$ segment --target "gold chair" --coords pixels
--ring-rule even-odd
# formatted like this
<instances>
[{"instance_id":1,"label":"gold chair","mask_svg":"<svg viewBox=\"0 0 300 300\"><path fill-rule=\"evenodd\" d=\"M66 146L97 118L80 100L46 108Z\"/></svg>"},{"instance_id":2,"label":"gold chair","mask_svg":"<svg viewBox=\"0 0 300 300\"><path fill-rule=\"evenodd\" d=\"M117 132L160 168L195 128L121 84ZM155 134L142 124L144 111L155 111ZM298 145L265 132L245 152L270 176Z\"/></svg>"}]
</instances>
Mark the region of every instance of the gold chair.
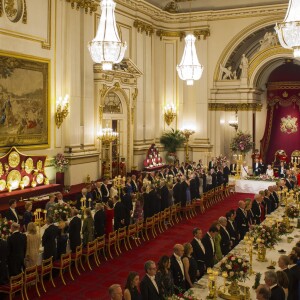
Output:
<instances>
[{"instance_id":1,"label":"gold chair","mask_svg":"<svg viewBox=\"0 0 300 300\"><path fill-rule=\"evenodd\" d=\"M137 241L138 240L137 233L137 224L132 224L128 226L127 235L127 239L128 247L129 245L130 249L132 249L131 242L130 244L130 239L133 238L136 245L137 246L139 245Z\"/></svg>"},{"instance_id":2,"label":"gold chair","mask_svg":"<svg viewBox=\"0 0 300 300\"><path fill-rule=\"evenodd\" d=\"M176 215L178 222L177 220L177 224L181 219L182 221L181 210L181 202L180 202L176 204Z\"/></svg>"},{"instance_id":3,"label":"gold chair","mask_svg":"<svg viewBox=\"0 0 300 300\"><path fill-rule=\"evenodd\" d=\"M60 273L60 276L64 285L66 285L65 278L64 280L63 270L64 272L67 268L69 270L69 274L72 280L74 280L71 270L71 253L61 254L60 260L55 261L53 264L53 269L58 269Z\"/></svg>"},{"instance_id":4,"label":"gold chair","mask_svg":"<svg viewBox=\"0 0 300 300\"><path fill-rule=\"evenodd\" d=\"M161 232L160 230L161 234L164 230L164 229L168 229L167 228L165 224L166 220L166 214L165 209L163 212L162 210L159 214L159 225Z\"/></svg>"},{"instance_id":5,"label":"gold chair","mask_svg":"<svg viewBox=\"0 0 300 300\"><path fill-rule=\"evenodd\" d=\"M102 252L104 257L107 262L107 259L105 251L106 242L105 239L105 234L101 236L96 238L96 244L97 256L99 264L100 264L100 260L98 254L98 252L99 254L101 250Z\"/></svg>"},{"instance_id":6,"label":"gold chair","mask_svg":"<svg viewBox=\"0 0 300 300\"><path fill-rule=\"evenodd\" d=\"M2 285L0 285L0 293L4 293L9 295L9 299L12 300L15 293L20 291L22 300L24 300L23 285L24 282L23 277L23 273L21 273L15 276L11 276L8 284Z\"/></svg>"},{"instance_id":7,"label":"gold chair","mask_svg":"<svg viewBox=\"0 0 300 300\"><path fill-rule=\"evenodd\" d=\"M196 210L198 206L201 214L202 213L203 214L205 210L204 202L203 197L203 196L199 199L194 200L195 204L195 208Z\"/></svg>"},{"instance_id":8,"label":"gold chair","mask_svg":"<svg viewBox=\"0 0 300 300\"><path fill-rule=\"evenodd\" d=\"M40 281L42 285L44 292L46 292L46 290L44 284L44 277L47 275L49 275L51 283L52 283L53 287L56 287L53 280L52 274L53 264L52 257L49 258L44 260L42 260L42 264L37 268L40 278Z\"/></svg>"},{"instance_id":9,"label":"gold chair","mask_svg":"<svg viewBox=\"0 0 300 300\"><path fill-rule=\"evenodd\" d=\"M107 244L107 250L111 258L113 258L112 254L111 253L111 246L114 245L114 247L115 251L118 257L119 254L117 248L118 247L117 242L118 244L117 239L117 231L113 231L115 232L110 232L108 237Z\"/></svg>"},{"instance_id":10,"label":"gold chair","mask_svg":"<svg viewBox=\"0 0 300 300\"><path fill-rule=\"evenodd\" d=\"M137 240L140 245L141 243L141 239L143 239L144 242L145 240L145 238L143 232L144 228L144 224L143 220L139 220L136 224L137 232L137 236L139 239ZM139 238L140 236L141 238Z\"/></svg>"},{"instance_id":11,"label":"gold chair","mask_svg":"<svg viewBox=\"0 0 300 300\"><path fill-rule=\"evenodd\" d=\"M89 258L92 256L94 257L94 260L97 266L99 266L97 255L97 249L96 240L93 241L89 242L88 241L87 247L83 249L82 254L82 256L84 256L90 270L92 270L92 269Z\"/></svg>"},{"instance_id":12,"label":"gold chair","mask_svg":"<svg viewBox=\"0 0 300 300\"><path fill-rule=\"evenodd\" d=\"M156 231L156 227L157 229L157 230L160 234L162 231L160 227L160 220L159 213L156 213L153 217L153 223L154 221L153 228L153 232L155 233L155 237L159 234Z\"/></svg>"},{"instance_id":13,"label":"gold chair","mask_svg":"<svg viewBox=\"0 0 300 300\"><path fill-rule=\"evenodd\" d=\"M123 228L119 228L117 234L117 242L118 240L117 244L119 252L120 253L122 253L121 248L120 246L122 241L123 241L126 251L128 251L127 244L126 245L127 233L127 228L125 227L121 227Z\"/></svg>"},{"instance_id":14,"label":"gold chair","mask_svg":"<svg viewBox=\"0 0 300 300\"><path fill-rule=\"evenodd\" d=\"M78 274L78 275L82 275L81 274L78 267L78 263L80 263L82 270L85 271L85 268L83 267L82 260L82 253L83 255L82 248L82 244L78 246L77 245L75 252L76 253L71 253L71 261L73 261L75 265L75 268Z\"/></svg>"},{"instance_id":15,"label":"gold chair","mask_svg":"<svg viewBox=\"0 0 300 300\"><path fill-rule=\"evenodd\" d=\"M168 228L168 224L173 225L174 225L173 222L171 214L171 210L172 206L170 207L169 207L164 210L165 214L165 220L164 225L167 230ZM175 208L175 214L176 212L176 206Z\"/></svg>"},{"instance_id":16,"label":"gold chair","mask_svg":"<svg viewBox=\"0 0 300 300\"><path fill-rule=\"evenodd\" d=\"M177 224L179 221L177 217L177 207L176 205L172 205L170 209L170 222L169 222L173 227L175 221Z\"/></svg>"},{"instance_id":17,"label":"gold chair","mask_svg":"<svg viewBox=\"0 0 300 300\"><path fill-rule=\"evenodd\" d=\"M152 234L154 238L155 237L153 229L154 222L154 218L153 217L149 217L145 219L147 220L146 221L144 225L144 230L147 240L149 241L150 239L148 235L148 230L150 229L152 230Z\"/></svg>"},{"instance_id":18,"label":"gold chair","mask_svg":"<svg viewBox=\"0 0 300 300\"><path fill-rule=\"evenodd\" d=\"M25 269L24 276L24 284L23 282L25 296L27 300L29 300L29 298L27 292L27 287L32 285L34 284L38 295L40 298L40 294L37 283L38 283L38 275L37 266L32 266L34 267L29 267Z\"/></svg>"}]
</instances>

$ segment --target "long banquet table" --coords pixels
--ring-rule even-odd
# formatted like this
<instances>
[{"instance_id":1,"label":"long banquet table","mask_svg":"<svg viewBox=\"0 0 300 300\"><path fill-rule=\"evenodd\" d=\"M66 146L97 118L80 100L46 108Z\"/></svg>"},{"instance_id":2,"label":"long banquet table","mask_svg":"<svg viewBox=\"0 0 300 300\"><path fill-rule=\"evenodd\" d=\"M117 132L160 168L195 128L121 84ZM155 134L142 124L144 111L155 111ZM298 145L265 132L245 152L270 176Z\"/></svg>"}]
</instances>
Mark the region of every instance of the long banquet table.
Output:
<instances>
[{"instance_id":1,"label":"long banquet table","mask_svg":"<svg viewBox=\"0 0 300 300\"><path fill-rule=\"evenodd\" d=\"M253 253L253 271L262 274L260 282L262 284L264 284L264 272L268 271L268 267L271 265L271 261L276 262L276 265L274 271L280 270L277 263L279 256L283 254L277 251L284 249L287 253L282 253L288 255L297 242L300 238L300 229L296 228L296 218L295 221L291 221L291 225L295 226L294 231L287 235L282 236L282 240L274 247L276 249L267 249L266 257L268 261L266 262L261 262L257 261L257 255ZM196 287L192 288L193 296L200 300L205 299L209 293L208 286L208 278L206 274L197 282ZM244 282L238 283L241 285L246 286L250 288L250 299L256 299L255 291L252 287L255 281L255 274L249 276L249 278ZM249 259L248 255L245 251L247 245L242 241L230 252L244 256L243 255ZM273 220L277 219L281 219L281 217L284 213L284 208L280 207L274 212L270 215ZM224 285L224 279L220 275L217 279L217 285L218 289ZM293 241L289 244L286 237L293 237ZM215 265L215 269L218 269L219 264ZM218 297L217 299L223 299Z\"/></svg>"},{"instance_id":2,"label":"long banquet table","mask_svg":"<svg viewBox=\"0 0 300 300\"><path fill-rule=\"evenodd\" d=\"M252 193L254 194L261 190L269 189L267 188L270 186L276 185L276 181L272 181L252 180L245 180L239 179L241 180L235 180L235 192L240 193Z\"/></svg>"}]
</instances>

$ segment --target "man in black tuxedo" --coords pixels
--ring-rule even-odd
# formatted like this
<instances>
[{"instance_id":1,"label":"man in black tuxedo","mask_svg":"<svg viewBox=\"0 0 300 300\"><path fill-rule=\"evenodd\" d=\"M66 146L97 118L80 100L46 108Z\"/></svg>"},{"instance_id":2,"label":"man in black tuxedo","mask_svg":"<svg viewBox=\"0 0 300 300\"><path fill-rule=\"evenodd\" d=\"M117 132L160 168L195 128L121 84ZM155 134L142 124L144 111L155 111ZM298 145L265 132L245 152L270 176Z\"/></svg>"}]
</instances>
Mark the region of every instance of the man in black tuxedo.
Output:
<instances>
[{"instance_id":1,"label":"man in black tuxedo","mask_svg":"<svg viewBox=\"0 0 300 300\"><path fill-rule=\"evenodd\" d=\"M126 213L125 211L126 209L122 202L120 201L119 200L118 196L114 196L113 200L114 204L114 230L116 231L120 228L124 227L125 225L125 217Z\"/></svg>"},{"instance_id":2,"label":"man in black tuxedo","mask_svg":"<svg viewBox=\"0 0 300 300\"><path fill-rule=\"evenodd\" d=\"M136 175L132 175L131 177L131 181L130 183L132 188L132 192L135 193L139 192L137 183L136 182Z\"/></svg>"},{"instance_id":3,"label":"man in black tuxedo","mask_svg":"<svg viewBox=\"0 0 300 300\"><path fill-rule=\"evenodd\" d=\"M278 169L278 176L281 178L285 178L286 174L286 171L288 167L287 166L283 160L282 162L281 160L280 165Z\"/></svg>"},{"instance_id":4,"label":"man in black tuxedo","mask_svg":"<svg viewBox=\"0 0 300 300\"><path fill-rule=\"evenodd\" d=\"M208 170L211 170L213 167L215 170L216 166L216 159L214 158L213 157L211 161L209 161L208 166Z\"/></svg>"},{"instance_id":5,"label":"man in black tuxedo","mask_svg":"<svg viewBox=\"0 0 300 300\"><path fill-rule=\"evenodd\" d=\"M161 200L158 196L155 185L153 184L151 184L150 190L148 194L149 200L150 210L149 208L150 217L151 217L155 214L159 212L158 210L161 206Z\"/></svg>"},{"instance_id":6,"label":"man in black tuxedo","mask_svg":"<svg viewBox=\"0 0 300 300\"><path fill-rule=\"evenodd\" d=\"M235 210L232 209L226 213L227 223L227 224L226 228L230 235L230 236L232 243L232 248L236 246L237 245L239 241L239 237L238 232L236 228L235 220L236 214Z\"/></svg>"},{"instance_id":7,"label":"man in black tuxedo","mask_svg":"<svg viewBox=\"0 0 300 300\"><path fill-rule=\"evenodd\" d=\"M156 272L156 266L154 261L149 260L144 264L144 268L146 273L140 283L140 289L141 295L143 300L159 300L163 299L163 297L159 292L160 289L158 283L155 278Z\"/></svg>"},{"instance_id":8,"label":"man in black tuxedo","mask_svg":"<svg viewBox=\"0 0 300 300\"><path fill-rule=\"evenodd\" d=\"M173 192L174 204L180 203L181 201L181 189L180 178L178 177L177 176L176 181L173 187Z\"/></svg>"},{"instance_id":9,"label":"man in black tuxedo","mask_svg":"<svg viewBox=\"0 0 300 300\"><path fill-rule=\"evenodd\" d=\"M293 187L292 183L289 177L287 177L284 179L285 185L288 189L289 192Z\"/></svg>"},{"instance_id":10,"label":"man in black tuxedo","mask_svg":"<svg viewBox=\"0 0 300 300\"><path fill-rule=\"evenodd\" d=\"M181 289L181 291L186 291L186 286L184 274L184 268L182 260L182 257L184 253L184 249L183 245L179 244L176 244L173 249L173 254L170 258L171 266L170 265L170 270L172 274L175 288L174 287L175 293L179 293Z\"/></svg>"},{"instance_id":11,"label":"man in black tuxedo","mask_svg":"<svg viewBox=\"0 0 300 300\"><path fill-rule=\"evenodd\" d=\"M289 256L285 255L281 255L278 260L278 265L281 270L286 273L286 274L289 278L289 270L288 265L289 267L290 260Z\"/></svg>"},{"instance_id":12,"label":"man in black tuxedo","mask_svg":"<svg viewBox=\"0 0 300 300\"><path fill-rule=\"evenodd\" d=\"M206 252L205 259L205 264L207 268L209 267L213 267L214 265L215 249L214 240L213 240L216 235L219 231L217 227L215 226L211 226L209 229L209 230L204 236L202 239L202 242L205 248L205 254Z\"/></svg>"},{"instance_id":13,"label":"man in black tuxedo","mask_svg":"<svg viewBox=\"0 0 300 300\"><path fill-rule=\"evenodd\" d=\"M165 180L162 180L160 183L160 192L161 210L159 211L162 211L167 208L169 207L169 191Z\"/></svg>"},{"instance_id":14,"label":"man in black tuxedo","mask_svg":"<svg viewBox=\"0 0 300 300\"><path fill-rule=\"evenodd\" d=\"M278 187L279 186L275 185L273 186L273 190L272 194L275 201L275 209L278 208L279 204L279 198L277 193Z\"/></svg>"},{"instance_id":15,"label":"man in black tuxedo","mask_svg":"<svg viewBox=\"0 0 300 300\"><path fill-rule=\"evenodd\" d=\"M131 194L129 194L126 186L122 188L122 192L121 201L125 208L125 226L129 226L130 225L130 221L131 215L133 212L133 205L131 197Z\"/></svg>"},{"instance_id":16,"label":"man in black tuxedo","mask_svg":"<svg viewBox=\"0 0 300 300\"><path fill-rule=\"evenodd\" d=\"M24 261L26 253L27 244L27 240L26 235L20 233L20 225L14 222L11 226L12 235L7 238L8 258L8 263L9 275L12 276L20 274L24 268Z\"/></svg>"},{"instance_id":17,"label":"man in black tuxedo","mask_svg":"<svg viewBox=\"0 0 300 300\"><path fill-rule=\"evenodd\" d=\"M297 264L298 259L296 255L295 254L291 254L289 257L289 268L288 277L289 281L288 290L288 300L299 300L300 298L299 292L300 274L300 268Z\"/></svg>"},{"instance_id":18,"label":"man in black tuxedo","mask_svg":"<svg viewBox=\"0 0 300 300\"><path fill-rule=\"evenodd\" d=\"M197 187L195 178L195 174L193 173L192 172L190 179L191 177L190 182L190 190L191 200L193 200L197 198ZM198 190L199 192L199 189Z\"/></svg>"},{"instance_id":19,"label":"man in black tuxedo","mask_svg":"<svg viewBox=\"0 0 300 300\"><path fill-rule=\"evenodd\" d=\"M105 233L105 216L104 207L101 203L97 203L95 207L94 222L94 230L95 238L103 236Z\"/></svg>"},{"instance_id":20,"label":"man in black tuxedo","mask_svg":"<svg viewBox=\"0 0 300 300\"><path fill-rule=\"evenodd\" d=\"M8 261L8 248L7 241L3 240L0 237L0 285L6 284L8 281L8 269L7 265Z\"/></svg>"},{"instance_id":21,"label":"man in black tuxedo","mask_svg":"<svg viewBox=\"0 0 300 300\"><path fill-rule=\"evenodd\" d=\"M17 200L13 199L10 199L9 202L9 209L6 214L5 216L7 220L10 220L16 223L19 223L19 220L18 215L16 209L17 204Z\"/></svg>"},{"instance_id":22,"label":"man in black tuxedo","mask_svg":"<svg viewBox=\"0 0 300 300\"><path fill-rule=\"evenodd\" d=\"M108 183L108 179L106 178L104 178L104 181L102 185L101 186L102 200L104 203L108 203L107 202L109 199L109 194Z\"/></svg>"},{"instance_id":23,"label":"man in black tuxedo","mask_svg":"<svg viewBox=\"0 0 300 300\"><path fill-rule=\"evenodd\" d=\"M285 300L285 294L283 288L278 285L277 282L277 274L273 271L269 271L265 272L265 278L264 278L266 285L270 288L271 292L271 295L270 300Z\"/></svg>"},{"instance_id":24,"label":"man in black tuxedo","mask_svg":"<svg viewBox=\"0 0 300 300\"><path fill-rule=\"evenodd\" d=\"M76 247L80 245L81 243L81 220L78 216L78 211L77 209L73 209L71 212L71 215L72 217L69 224L69 232L70 248L73 254L74 253L76 252Z\"/></svg>"},{"instance_id":25,"label":"man in black tuxedo","mask_svg":"<svg viewBox=\"0 0 300 300\"><path fill-rule=\"evenodd\" d=\"M93 200L97 203L102 202L102 196L101 187L102 183L100 182L96 182L96 185L93 191L92 192Z\"/></svg>"},{"instance_id":26,"label":"man in black tuxedo","mask_svg":"<svg viewBox=\"0 0 300 300\"><path fill-rule=\"evenodd\" d=\"M255 176L259 176L261 173L261 166L259 162L259 160L260 159L256 158L254 163L253 164L253 173Z\"/></svg>"},{"instance_id":27,"label":"man in black tuxedo","mask_svg":"<svg viewBox=\"0 0 300 300\"><path fill-rule=\"evenodd\" d=\"M57 252L56 249L56 239L59 233L59 231L58 227L53 224L53 219L50 215L47 218L47 224L48 226L45 231L42 237L42 245L44 248L43 259L47 259L51 257L53 257L53 261L55 261Z\"/></svg>"},{"instance_id":28,"label":"man in black tuxedo","mask_svg":"<svg viewBox=\"0 0 300 300\"><path fill-rule=\"evenodd\" d=\"M150 208L151 210L149 195L146 191L146 187L144 185L142 188L143 207L144 217L144 222L148 217L152 216L149 214L151 213Z\"/></svg>"},{"instance_id":29,"label":"man in black tuxedo","mask_svg":"<svg viewBox=\"0 0 300 300\"><path fill-rule=\"evenodd\" d=\"M235 219L237 230L240 236L240 240L242 240L247 232L249 231L249 226L247 216L245 209L246 203L242 200L241 199L238 203L239 206L237 210L236 211L236 217Z\"/></svg>"},{"instance_id":30,"label":"man in black tuxedo","mask_svg":"<svg viewBox=\"0 0 300 300\"><path fill-rule=\"evenodd\" d=\"M258 225L260 224L261 220L261 207L260 205L262 200L262 196L260 194L256 194L252 203L252 211L254 219L255 224Z\"/></svg>"},{"instance_id":31,"label":"man in black tuxedo","mask_svg":"<svg viewBox=\"0 0 300 300\"><path fill-rule=\"evenodd\" d=\"M229 180L229 175L231 174L230 170L227 165L227 163L223 163L223 173L224 185L228 184Z\"/></svg>"},{"instance_id":32,"label":"man in black tuxedo","mask_svg":"<svg viewBox=\"0 0 300 300\"><path fill-rule=\"evenodd\" d=\"M201 277L203 276L206 270L205 261L205 248L201 240L203 236L202 231L202 230L198 228L194 228L193 231L193 235L194 237L192 241L191 242L192 248L193 246L193 251L192 255L197 262L197 266Z\"/></svg>"},{"instance_id":33,"label":"man in black tuxedo","mask_svg":"<svg viewBox=\"0 0 300 300\"><path fill-rule=\"evenodd\" d=\"M231 238L229 233L226 227L227 225L227 221L226 217L222 216L218 219L220 226L220 230L221 240L220 244L221 248L221 251L224 256L228 254L231 249L232 245Z\"/></svg>"},{"instance_id":34,"label":"man in black tuxedo","mask_svg":"<svg viewBox=\"0 0 300 300\"><path fill-rule=\"evenodd\" d=\"M262 159L261 157L259 160L260 168L260 170L261 174L265 174L266 172L266 168L265 164Z\"/></svg>"}]
</instances>

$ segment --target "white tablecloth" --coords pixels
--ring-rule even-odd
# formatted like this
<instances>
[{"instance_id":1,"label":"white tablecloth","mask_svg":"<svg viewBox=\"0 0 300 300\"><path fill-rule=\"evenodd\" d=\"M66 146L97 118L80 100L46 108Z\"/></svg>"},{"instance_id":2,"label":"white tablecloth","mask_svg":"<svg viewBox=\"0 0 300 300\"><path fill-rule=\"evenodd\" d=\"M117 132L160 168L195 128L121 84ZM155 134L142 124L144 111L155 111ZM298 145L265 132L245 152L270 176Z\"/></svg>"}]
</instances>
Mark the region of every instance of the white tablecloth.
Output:
<instances>
[{"instance_id":1,"label":"white tablecloth","mask_svg":"<svg viewBox=\"0 0 300 300\"><path fill-rule=\"evenodd\" d=\"M261 262L257 261L257 255L253 253L253 271L257 273L258 272L262 274L260 282L262 284L264 284L264 272L268 271L267 267L271 265L271 261L275 261L276 265L274 271L280 270L277 264L278 259L281 254L278 251L283 249L287 252L284 254L288 255L299 239L300 233L300 229L295 228L291 234L283 236L281 241L276 245L274 250L268 249L267 250L266 258L269 260L266 262ZM192 289L195 297L200 300L205 299L208 294L208 281L207 274L198 281L201 288L197 287ZM238 284L250 287L250 299L256 299L255 291L252 287L255 281L255 275L251 275L246 281ZM248 254L245 252L246 246L242 240L231 252L236 253L247 256L248 260ZM274 212L270 215L274 219L281 220L281 217L284 213L284 208L280 207ZM224 279L219 275L217 282L217 287L220 288L224 285ZM295 238L294 239L291 244L287 242L287 236ZM291 221L291 225L296 226L296 218L295 221ZM214 267L218 267L218 263L217 265ZM223 299L218 297L217 299Z\"/></svg>"},{"instance_id":2,"label":"white tablecloth","mask_svg":"<svg viewBox=\"0 0 300 300\"><path fill-rule=\"evenodd\" d=\"M272 181L268 181L250 180L236 180L235 183L235 191L239 193L253 193L255 194L262 190L268 189L269 185L270 186L276 185L276 182Z\"/></svg>"}]
</instances>

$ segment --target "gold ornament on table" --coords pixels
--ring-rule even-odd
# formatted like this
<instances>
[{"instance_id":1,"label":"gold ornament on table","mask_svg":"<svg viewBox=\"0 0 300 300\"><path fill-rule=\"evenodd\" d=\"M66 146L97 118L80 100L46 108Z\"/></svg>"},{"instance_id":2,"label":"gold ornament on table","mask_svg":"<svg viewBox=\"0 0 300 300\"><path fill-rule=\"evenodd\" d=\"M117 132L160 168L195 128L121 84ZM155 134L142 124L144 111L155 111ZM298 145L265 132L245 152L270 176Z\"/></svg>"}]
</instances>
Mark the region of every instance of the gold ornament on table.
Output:
<instances>
[{"instance_id":1,"label":"gold ornament on table","mask_svg":"<svg viewBox=\"0 0 300 300\"><path fill-rule=\"evenodd\" d=\"M218 271L211 269L213 268L208 268L207 270L208 278L209 296L208 294L207 299L217 299L217 277L219 273Z\"/></svg>"},{"instance_id":2,"label":"gold ornament on table","mask_svg":"<svg viewBox=\"0 0 300 300\"><path fill-rule=\"evenodd\" d=\"M118 189L119 195L119 200L121 197L121 190L123 186L124 188L126 180L125 176L123 177L122 178L120 174L119 176L116 176L115 179L113 179L115 187Z\"/></svg>"},{"instance_id":3,"label":"gold ornament on table","mask_svg":"<svg viewBox=\"0 0 300 300\"><path fill-rule=\"evenodd\" d=\"M26 174L22 179L23 182L25 187L27 187L30 183L30 179Z\"/></svg>"},{"instance_id":4,"label":"gold ornament on table","mask_svg":"<svg viewBox=\"0 0 300 300\"><path fill-rule=\"evenodd\" d=\"M19 186L21 190L23 190L25 186L23 181L20 181Z\"/></svg>"},{"instance_id":5,"label":"gold ornament on table","mask_svg":"<svg viewBox=\"0 0 300 300\"><path fill-rule=\"evenodd\" d=\"M40 160L38 160L37 165L37 169L39 172L43 171L43 162Z\"/></svg>"},{"instance_id":6,"label":"gold ornament on table","mask_svg":"<svg viewBox=\"0 0 300 300\"><path fill-rule=\"evenodd\" d=\"M8 192L11 192L12 190L12 188L11 183L7 183L6 189L7 187Z\"/></svg>"},{"instance_id":7,"label":"gold ornament on table","mask_svg":"<svg viewBox=\"0 0 300 300\"><path fill-rule=\"evenodd\" d=\"M266 256L266 248L264 244L263 244L261 239L258 238L256 241L258 244L258 254L257 261L264 262L266 262L267 261Z\"/></svg>"},{"instance_id":8,"label":"gold ornament on table","mask_svg":"<svg viewBox=\"0 0 300 300\"><path fill-rule=\"evenodd\" d=\"M5 169L7 175L9 171L9 166L6 162L5 165Z\"/></svg>"},{"instance_id":9,"label":"gold ornament on table","mask_svg":"<svg viewBox=\"0 0 300 300\"><path fill-rule=\"evenodd\" d=\"M0 191L3 191L6 187L6 181L2 179L0 181Z\"/></svg>"},{"instance_id":10,"label":"gold ornament on table","mask_svg":"<svg viewBox=\"0 0 300 300\"><path fill-rule=\"evenodd\" d=\"M34 179L31 183L31 187L35 188L37 184L37 183Z\"/></svg>"},{"instance_id":11,"label":"gold ornament on table","mask_svg":"<svg viewBox=\"0 0 300 300\"><path fill-rule=\"evenodd\" d=\"M25 165L25 171L27 174L31 174L31 173L34 168L33 159L30 157L26 160Z\"/></svg>"},{"instance_id":12,"label":"gold ornament on table","mask_svg":"<svg viewBox=\"0 0 300 300\"><path fill-rule=\"evenodd\" d=\"M17 167L19 165L20 161L20 156L18 152L14 151L13 151L9 154L8 158L8 162L10 167L13 168Z\"/></svg>"},{"instance_id":13,"label":"gold ornament on table","mask_svg":"<svg viewBox=\"0 0 300 300\"><path fill-rule=\"evenodd\" d=\"M81 210L83 210L83 212L86 208L87 201L86 197L82 197L80 200L81 204Z\"/></svg>"}]
</instances>

